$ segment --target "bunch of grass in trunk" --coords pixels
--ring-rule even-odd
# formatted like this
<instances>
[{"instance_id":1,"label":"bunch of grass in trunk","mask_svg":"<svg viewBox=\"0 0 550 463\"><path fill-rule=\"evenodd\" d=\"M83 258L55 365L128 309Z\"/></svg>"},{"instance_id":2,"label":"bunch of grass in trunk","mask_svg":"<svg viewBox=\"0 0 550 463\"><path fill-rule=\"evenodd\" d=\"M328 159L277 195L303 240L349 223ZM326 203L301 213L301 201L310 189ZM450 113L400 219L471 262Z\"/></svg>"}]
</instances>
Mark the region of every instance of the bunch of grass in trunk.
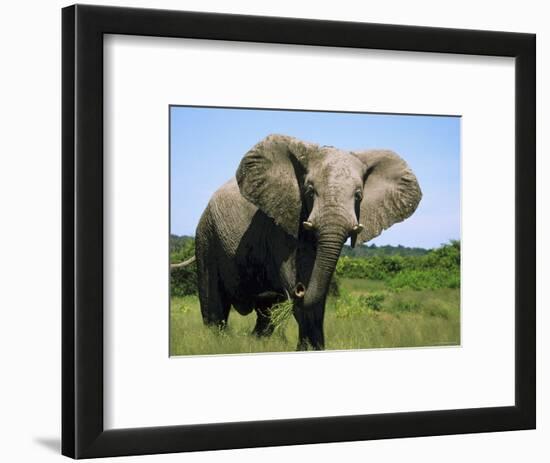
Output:
<instances>
[{"instance_id":1,"label":"bunch of grass in trunk","mask_svg":"<svg viewBox=\"0 0 550 463\"><path fill-rule=\"evenodd\" d=\"M293 310L293 303L291 300L287 300L280 303L273 305L271 309L271 313L270 320L271 318L271 323L275 330L283 330Z\"/></svg>"}]
</instances>

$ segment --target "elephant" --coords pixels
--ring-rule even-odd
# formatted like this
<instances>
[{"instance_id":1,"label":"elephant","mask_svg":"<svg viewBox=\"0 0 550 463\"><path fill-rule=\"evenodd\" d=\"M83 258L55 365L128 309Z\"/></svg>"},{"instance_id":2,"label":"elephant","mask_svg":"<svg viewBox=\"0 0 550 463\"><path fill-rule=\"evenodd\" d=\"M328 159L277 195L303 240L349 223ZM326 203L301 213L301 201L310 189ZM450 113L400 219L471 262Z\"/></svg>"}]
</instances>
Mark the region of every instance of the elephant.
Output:
<instances>
[{"instance_id":1,"label":"elephant","mask_svg":"<svg viewBox=\"0 0 550 463\"><path fill-rule=\"evenodd\" d=\"M260 141L244 155L233 178L219 188L212 196L199 221L196 231L195 252L201 312L204 324L223 329L227 324L231 306L243 316L255 311L257 316L253 334L268 337L274 330L269 314L273 305L285 301L291 301L293 314L298 326L298 350L323 350L325 346L323 322L329 285L344 244L350 237L352 246L368 241L395 223L405 220L416 210L422 195L417 179L405 161L391 150L344 151L331 146L322 146L284 135L272 134Z\"/></svg>"}]
</instances>

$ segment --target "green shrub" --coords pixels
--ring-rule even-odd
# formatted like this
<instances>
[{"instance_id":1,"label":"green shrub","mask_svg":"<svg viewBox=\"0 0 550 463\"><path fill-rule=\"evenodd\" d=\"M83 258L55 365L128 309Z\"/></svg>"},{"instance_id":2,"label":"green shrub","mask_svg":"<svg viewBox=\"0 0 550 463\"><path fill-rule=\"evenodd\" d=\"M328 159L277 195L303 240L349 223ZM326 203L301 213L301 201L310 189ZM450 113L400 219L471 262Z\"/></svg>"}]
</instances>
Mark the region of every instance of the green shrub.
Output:
<instances>
[{"instance_id":1,"label":"green shrub","mask_svg":"<svg viewBox=\"0 0 550 463\"><path fill-rule=\"evenodd\" d=\"M388 258L376 256L371 258L355 258L344 256L338 260L336 268L336 275L340 277L355 278L367 278L375 280L383 280L388 276L387 267L384 262L385 260L394 258Z\"/></svg>"},{"instance_id":2,"label":"green shrub","mask_svg":"<svg viewBox=\"0 0 550 463\"><path fill-rule=\"evenodd\" d=\"M187 236L182 236L170 235L170 263L176 263L181 262L195 255L195 239L191 237Z\"/></svg>"},{"instance_id":3,"label":"green shrub","mask_svg":"<svg viewBox=\"0 0 550 463\"><path fill-rule=\"evenodd\" d=\"M387 282L392 289L397 290L404 288L410 288L415 290L445 288L460 288L460 241L453 241L449 243L420 255L375 255L368 258L343 256L339 259L336 269L336 276L345 278L378 280Z\"/></svg>"},{"instance_id":4,"label":"green shrub","mask_svg":"<svg viewBox=\"0 0 550 463\"><path fill-rule=\"evenodd\" d=\"M353 294L347 290L341 289L339 298L334 301L335 307L336 317L341 318L348 318L354 316L364 316L373 311L379 312L382 308L382 303L386 297L385 293L373 293L365 295L363 294L357 295Z\"/></svg>"},{"instance_id":5,"label":"green shrub","mask_svg":"<svg viewBox=\"0 0 550 463\"><path fill-rule=\"evenodd\" d=\"M451 288L460 288L460 273L458 269L450 270L440 269L439 268L426 270L411 270L400 272L386 282L390 288L395 290L407 288L417 290L428 289Z\"/></svg>"},{"instance_id":6,"label":"green shrub","mask_svg":"<svg viewBox=\"0 0 550 463\"><path fill-rule=\"evenodd\" d=\"M360 295L358 299L359 304L365 307L370 310L376 311L380 311L382 308L382 303L385 298L385 293L373 293L366 295Z\"/></svg>"},{"instance_id":7,"label":"green shrub","mask_svg":"<svg viewBox=\"0 0 550 463\"><path fill-rule=\"evenodd\" d=\"M335 307L335 313L337 318L348 318L355 314L360 313L360 306L356 302L357 298L352 295L348 290L341 289L339 297L334 301Z\"/></svg>"},{"instance_id":8,"label":"green shrub","mask_svg":"<svg viewBox=\"0 0 550 463\"><path fill-rule=\"evenodd\" d=\"M187 266L174 269L170 271L170 290L171 296L182 296L198 294L197 283L196 264L194 263Z\"/></svg>"},{"instance_id":9,"label":"green shrub","mask_svg":"<svg viewBox=\"0 0 550 463\"><path fill-rule=\"evenodd\" d=\"M197 284L196 263L193 263L185 267L176 268L170 271L170 292L171 296L182 296L198 294ZM195 240L190 237L179 237L171 234L170 239L170 263L179 263L195 255Z\"/></svg>"}]
</instances>

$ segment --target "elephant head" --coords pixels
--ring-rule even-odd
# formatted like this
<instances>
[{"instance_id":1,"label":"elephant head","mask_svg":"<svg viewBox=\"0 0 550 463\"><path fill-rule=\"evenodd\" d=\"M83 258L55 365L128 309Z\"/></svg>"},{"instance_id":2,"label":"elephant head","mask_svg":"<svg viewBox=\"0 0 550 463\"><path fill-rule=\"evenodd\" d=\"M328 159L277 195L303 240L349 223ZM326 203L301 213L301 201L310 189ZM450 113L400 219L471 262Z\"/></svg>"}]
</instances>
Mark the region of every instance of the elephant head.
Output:
<instances>
[{"instance_id":1,"label":"elephant head","mask_svg":"<svg viewBox=\"0 0 550 463\"><path fill-rule=\"evenodd\" d=\"M315 348L323 348L324 342L322 322L328 287L343 245L349 236L353 245L367 241L377 236L386 228L409 217L415 210L422 196L416 177L405 162L396 154L387 150L348 152L331 147L307 143L288 136L270 135L257 144L244 156L237 170L236 177L242 195L260 209L289 235L299 240L314 240L316 249L316 256L307 281L301 284L296 294L300 300L299 308L295 313L301 331L300 336Z\"/></svg>"}]
</instances>

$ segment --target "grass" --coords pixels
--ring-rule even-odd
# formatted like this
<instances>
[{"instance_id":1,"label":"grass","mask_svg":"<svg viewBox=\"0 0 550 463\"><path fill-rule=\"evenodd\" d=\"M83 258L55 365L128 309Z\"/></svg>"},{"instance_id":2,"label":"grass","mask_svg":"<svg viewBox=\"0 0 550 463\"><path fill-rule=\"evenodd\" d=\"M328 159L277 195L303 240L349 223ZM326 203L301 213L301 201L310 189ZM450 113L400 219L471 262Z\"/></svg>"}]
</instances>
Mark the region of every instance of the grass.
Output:
<instances>
[{"instance_id":1,"label":"grass","mask_svg":"<svg viewBox=\"0 0 550 463\"><path fill-rule=\"evenodd\" d=\"M327 350L456 345L460 344L460 290L447 288L423 290L403 289L394 291L382 281L374 281L343 278L341 282L341 293L339 297L328 297L325 316L325 334ZM250 334L255 324L256 317L255 313L243 317L232 309L227 328L221 331L203 326L199 303L196 295L171 298L170 329L170 355L222 354L295 351L297 342L297 326L292 314L292 305L284 303L279 305L276 312L276 330L270 338L258 338Z\"/></svg>"}]
</instances>

